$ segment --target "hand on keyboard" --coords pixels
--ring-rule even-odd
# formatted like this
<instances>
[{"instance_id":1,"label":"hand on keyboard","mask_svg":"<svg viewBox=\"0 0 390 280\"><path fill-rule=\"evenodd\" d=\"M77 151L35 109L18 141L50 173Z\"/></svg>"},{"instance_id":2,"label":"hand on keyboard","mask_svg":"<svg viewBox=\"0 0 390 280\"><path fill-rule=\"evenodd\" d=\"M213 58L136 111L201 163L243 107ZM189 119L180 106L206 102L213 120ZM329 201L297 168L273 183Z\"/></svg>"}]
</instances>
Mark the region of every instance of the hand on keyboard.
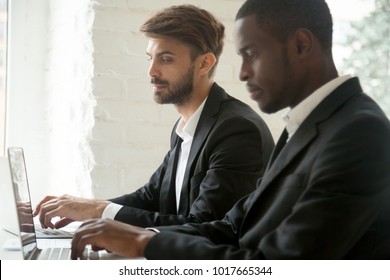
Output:
<instances>
[{"instance_id":1,"label":"hand on keyboard","mask_svg":"<svg viewBox=\"0 0 390 280\"><path fill-rule=\"evenodd\" d=\"M39 259L44 260L70 260L71 249L69 248L45 248L40 255ZM83 260L98 260L99 258L99 252L95 251L94 251L90 248L85 248L83 255L80 259Z\"/></svg>"},{"instance_id":2,"label":"hand on keyboard","mask_svg":"<svg viewBox=\"0 0 390 280\"><path fill-rule=\"evenodd\" d=\"M72 238L73 236L73 232L61 229L50 229L52 228L42 229L41 227L37 226L35 227L37 238Z\"/></svg>"}]
</instances>

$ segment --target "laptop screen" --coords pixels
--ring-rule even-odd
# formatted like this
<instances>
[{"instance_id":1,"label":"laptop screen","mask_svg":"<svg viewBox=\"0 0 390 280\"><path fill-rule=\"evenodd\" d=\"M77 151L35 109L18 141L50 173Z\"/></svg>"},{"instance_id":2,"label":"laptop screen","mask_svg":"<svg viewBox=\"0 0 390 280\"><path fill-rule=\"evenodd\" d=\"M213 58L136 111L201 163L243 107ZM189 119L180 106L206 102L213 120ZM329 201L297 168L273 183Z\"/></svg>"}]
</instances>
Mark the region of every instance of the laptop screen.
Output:
<instances>
[{"instance_id":1,"label":"laptop screen","mask_svg":"<svg viewBox=\"0 0 390 280\"><path fill-rule=\"evenodd\" d=\"M20 230L20 234L22 245L22 249L25 260L30 253L37 247L35 230L32 212L31 200L29 191L27 174L25 162L24 153L22 148L16 147L18 148L9 148L8 151L12 183L14 189L15 203L16 201L18 219Z\"/></svg>"}]
</instances>

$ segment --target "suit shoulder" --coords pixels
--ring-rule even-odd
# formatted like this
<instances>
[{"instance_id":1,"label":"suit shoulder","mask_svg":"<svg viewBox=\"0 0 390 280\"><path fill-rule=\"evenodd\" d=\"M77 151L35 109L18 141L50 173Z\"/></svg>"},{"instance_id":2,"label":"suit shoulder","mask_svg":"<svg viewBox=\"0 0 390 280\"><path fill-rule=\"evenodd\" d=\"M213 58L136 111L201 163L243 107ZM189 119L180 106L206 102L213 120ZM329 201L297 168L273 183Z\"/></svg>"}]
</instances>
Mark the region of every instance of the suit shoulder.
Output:
<instances>
[{"instance_id":1,"label":"suit shoulder","mask_svg":"<svg viewBox=\"0 0 390 280\"><path fill-rule=\"evenodd\" d=\"M242 114L243 112L249 115L253 115L257 118L261 118L259 114L249 105L240 100L228 95L228 97L221 105L221 111L226 114L232 114L232 116L234 116Z\"/></svg>"}]
</instances>

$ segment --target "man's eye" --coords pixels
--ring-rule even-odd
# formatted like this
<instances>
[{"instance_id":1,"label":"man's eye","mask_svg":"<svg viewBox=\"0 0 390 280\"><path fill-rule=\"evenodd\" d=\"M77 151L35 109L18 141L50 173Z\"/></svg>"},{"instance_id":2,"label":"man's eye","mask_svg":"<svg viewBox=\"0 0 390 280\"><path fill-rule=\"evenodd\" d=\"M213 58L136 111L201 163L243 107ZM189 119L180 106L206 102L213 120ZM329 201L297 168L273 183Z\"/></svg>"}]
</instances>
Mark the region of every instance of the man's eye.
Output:
<instances>
[{"instance_id":1,"label":"man's eye","mask_svg":"<svg viewBox=\"0 0 390 280\"><path fill-rule=\"evenodd\" d=\"M257 57L256 53L250 51L246 53L247 58L251 60L255 59Z\"/></svg>"},{"instance_id":2,"label":"man's eye","mask_svg":"<svg viewBox=\"0 0 390 280\"><path fill-rule=\"evenodd\" d=\"M168 63L172 62L172 58L168 57L161 57L161 59L160 59L162 63Z\"/></svg>"}]
</instances>

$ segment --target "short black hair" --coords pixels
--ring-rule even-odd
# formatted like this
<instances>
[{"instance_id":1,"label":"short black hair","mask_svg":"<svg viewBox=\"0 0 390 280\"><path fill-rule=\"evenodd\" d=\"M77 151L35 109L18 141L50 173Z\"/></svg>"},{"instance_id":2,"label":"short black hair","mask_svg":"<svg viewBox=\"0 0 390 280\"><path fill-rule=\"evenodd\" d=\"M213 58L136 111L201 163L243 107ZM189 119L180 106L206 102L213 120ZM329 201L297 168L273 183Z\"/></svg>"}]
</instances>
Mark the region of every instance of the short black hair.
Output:
<instances>
[{"instance_id":1,"label":"short black hair","mask_svg":"<svg viewBox=\"0 0 390 280\"><path fill-rule=\"evenodd\" d=\"M252 15L256 15L258 26L268 33L285 42L289 34L300 28L305 28L311 31L315 37L319 40L324 50L331 50L332 46L333 20L327 3L323 0L247 0L239 10L236 16L236 20Z\"/></svg>"}]
</instances>

